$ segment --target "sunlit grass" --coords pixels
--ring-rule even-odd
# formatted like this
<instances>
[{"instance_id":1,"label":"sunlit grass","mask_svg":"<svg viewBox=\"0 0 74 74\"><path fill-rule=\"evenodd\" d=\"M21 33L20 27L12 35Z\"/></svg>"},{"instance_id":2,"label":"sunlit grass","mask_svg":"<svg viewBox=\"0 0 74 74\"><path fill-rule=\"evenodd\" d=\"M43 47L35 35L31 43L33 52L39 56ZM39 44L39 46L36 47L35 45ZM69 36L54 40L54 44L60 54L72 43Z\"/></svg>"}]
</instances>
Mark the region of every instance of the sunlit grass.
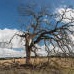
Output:
<instances>
[{"instance_id":1,"label":"sunlit grass","mask_svg":"<svg viewBox=\"0 0 74 74\"><path fill-rule=\"evenodd\" d=\"M31 68L19 67L21 66L17 67L12 68L14 67L10 67L11 63L13 65L14 62L13 61L14 59L6 60L0 60L0 68L1 68L3 69L0 69L0 74L74 74L74 58L60 58L56 57L58 58L55 57L51 58L50 56L49 61L48 63L48 58L31 58L31 63L32 65L36 65L36 68ZM19 58L21 59L16 59L15 58L15 63L17 62L20 64L18 65L25 64L25 58ZM9 68L5 67L4 66L9 66ZM1 67L3 66L4 68Z\"/></svg>"}]
</instances>

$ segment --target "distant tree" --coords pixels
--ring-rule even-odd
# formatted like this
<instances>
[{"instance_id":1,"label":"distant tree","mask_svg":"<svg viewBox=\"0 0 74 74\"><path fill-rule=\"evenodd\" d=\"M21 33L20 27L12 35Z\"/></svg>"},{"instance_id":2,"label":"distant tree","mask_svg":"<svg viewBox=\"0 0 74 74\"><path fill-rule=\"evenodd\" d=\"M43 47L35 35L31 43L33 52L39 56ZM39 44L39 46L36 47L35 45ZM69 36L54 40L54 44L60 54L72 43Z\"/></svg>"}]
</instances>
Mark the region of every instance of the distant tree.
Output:
<instances>
[{"instance_id":1,"label":"distant tree","mask_svg":"<svg viewBox=\"0 0 74 74\"><path fill-rule=\"evenodd\" d=\"M49 8L41 7L36 9L36 6L32 5L25 5L27 6L21 5L20 7L19 5L18 11L19 9L19 14L24 17L25 17L24 20L24 22L27 18L27 20L31 20L30 21L26 23L23 26L22 24L24 31L23 29L22 34L16 34L19 36L24 39L25 39L25 43L26 57L26 63L28 64L30 63L31 51L35 53L36 57L37 55L36 50L39 49L36 45L36 44L40 44L41 42L45 45L45 49L47 52L49 57L51 51L50 45L50 43L53 47L52 51L53 49L55 53L55 50L56 46L61 49L61 51L65 54L67 52L69 52L69 56L72 52L73 53L71 49L73 49L70 47L73 47L73 43L70 37L70 35L73 35L74 33L72 29L70 28L73 27L74 27L74 18L70 19L66 17L65 17L67 12L68 12L66 7L64 11L62 11L62 14L54 13L51 14L49 10L51 9ZM71 20L68 22L63 22L64 18L65 19Z\"/></svg>"}]
</instances>

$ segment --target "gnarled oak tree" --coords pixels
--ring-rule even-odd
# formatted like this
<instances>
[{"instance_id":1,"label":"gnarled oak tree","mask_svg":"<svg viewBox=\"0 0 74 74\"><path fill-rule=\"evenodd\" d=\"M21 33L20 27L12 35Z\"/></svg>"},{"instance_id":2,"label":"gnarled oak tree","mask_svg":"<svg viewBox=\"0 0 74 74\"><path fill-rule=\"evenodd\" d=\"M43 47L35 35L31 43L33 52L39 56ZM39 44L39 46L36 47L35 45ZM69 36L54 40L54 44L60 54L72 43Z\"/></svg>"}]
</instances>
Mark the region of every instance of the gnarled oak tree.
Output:
<instances>
[{"instance_id":1,"label":"gnarled oak tree","mask_svg":"<svg viewBox=\"0 0 74 74\"><path fill-rule=\"evenodd\" d=\"M51 13L49 12L50 8L49 9L47 8L41 7L36 9L36 6L29 5L27 6L19 6L18 11L19 9L19 14L24 17L25 17L24 20L31 20L23 25L26 25L22 27L24 28L24 30L22 34L17 34L19 37L20 35L20 37L25 39L25 43L26 55L26 63L29 64L30 62L31 51L35 53L35 55L37 55L36 50L37 49L39 48L36 47L36 43L37 44L41 42L43 42L45 46L46 51L47 51L49 57L49 53L52 51L48 51L51 49L49 45L51 44L53 47L54 52L55 50L56 45L58 48L62 50L62 51L66 56L66 51L67 53L67 55L71 55L73 52L72 53L72 48L70 47L73 47L73 43L70 37L70 35L73 35L74 33L72 29L70 28L73 27L74 27L74 18L69 19L69 18L66 17L66 13L70 11L67 11L67 8L64 9L64 11L62 11L62 14L58 14L58 12L56 13ZM68 19L69 21L67 22L63 22L64 19Z\"/></svg>"}]
</instances>

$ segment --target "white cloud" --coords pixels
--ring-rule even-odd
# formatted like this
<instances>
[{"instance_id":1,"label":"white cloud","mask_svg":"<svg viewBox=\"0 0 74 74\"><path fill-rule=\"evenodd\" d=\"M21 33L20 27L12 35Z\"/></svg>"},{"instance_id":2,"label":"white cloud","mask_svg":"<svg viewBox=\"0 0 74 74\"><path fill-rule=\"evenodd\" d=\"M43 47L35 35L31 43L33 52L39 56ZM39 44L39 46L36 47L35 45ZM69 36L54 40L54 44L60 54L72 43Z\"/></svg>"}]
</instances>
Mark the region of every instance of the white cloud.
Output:
<instances>
[{"instance_id":1,"label":"white cloud","mask_svg":"<svg viewBox=\"0 0 74 74\"><path fill-rule=\"evenodd\" d=\"M4 57L23 57L26 56L25 50L22 50L20 48L23 48L23 45L22 44L25 44L22 42L22 44L21 44L21 42L20 42L20 37L15 36L14 39L12 41L13 48L16 48L16 49L10 49L10 48L8 49L8 48L5 48L5 47L3 48L4 44L1 43L0 45L0 58L2 58L3 57L4 58ZM9 41L11 38L17 32L17 33L20 32L17 29L4 29L2 30L0 29L0 42L4 41L4 42ZM45 45L41 46L37 44L36 44L36 47L38 47L39 49L37 50L37 54L41 56L47 56L47 53L45 49ZM51 54L54 54L54 51L52 50L53 49L53 46L51 45L48 47L51 48L50 51L52 51L52 53ZM58 51L61 52L61 50L58 47L55 48L55 51L58 52ZM31 53L32 56L34 55L34 53ZM18 50L18 47L20 50ZM40 49L40 48L42 48ZM16 49L17 49L17 50Z\"/></svg>"},{"instance_id":2,"label":"white cloud","mask_svg":"<svg viewBox=\"0 0 74 74\"><path fill-rule=\"evenodd\" d=\"M63 15L63 20L62 21L63 23L69 23L69 22L72 22L72 23L70 23L70 25L72 24L72 25L74 25L74 9L73 8L67 8L67 7L64 7L64 8L61 7L61 8L58 8L55 10L56 13L58 13L59 16L56 18L56 20L60 20L62 17L61 15ZM69 35L73 42L74 41L74 36L72 34L69 33ZM71 31L74 31L74 26L72 26L68 28L70 29ZM64 14L64 15L63 14Z\"/></svg>"},{"instance_id":3,"label":"white cloud","mask_svg":"<svg viewBox=\"0 0 74 74\"><path fill-rule=\"evenodd\" d=\"M20 32L16 29L8 29L4 28L6 29L0 29L0 57L22 57L26 56L25 51L20 49L23 48L23 44L22 43L24 42L21 42L21 38L17 36L14 37L12 41L12 46L13 48L19 48L20 50L21 51L17 51L16 49L15 50L11 49L8 49L8 45L9 46L7 43L7 49L6 47L6 43L5 45L4 42L9 42L9 41L13 36L14 34ZM11 45L10 44L10 46L11 46ZM2 42L3 42L3 43L2 43Z\"/></svg>"},{"instance_id":4,"label":"white cloud","mask_svg":"<svg viewBox=\"0 0 74 74\"><path fill-rule=\"evenodd\" d=\"M9 57L24 57L25 55L25 54L24 50L19 51L11 49L4 48L0 48L0 58Z\"/></svg>"},{"instance_id":5,"label":"white cloud","mask_svg":"<svg viewBox=\"0 0 74 74\"><path fill-rule=\"evenodd\" d=\"M0 29L0 42L9 42L10 40L13 36L16 33L20 32L17 29L4 29L2 30ZM12 46L13 48L21 48L23 45L22 45L21 38L19 36L14 36L14 38L12 40L11 43L12 43ZM5 46L2 46L2 47L5 47ZM2 43L1 43L2 44ZM0 46L1 46L1 45Z\"/></svg>"},{"instance_id":6,"label":"white cloud","mask_svg":"<svg viewBox=\"0 0 74 74\"><path fill-rule=\"evenodd\" d=\"M45 49L46 46L44 45L42 46L36 45L39 49L38 48L37 54L41 56L46 56L49 54L47 53L51 53L49 55L53 55L57 53L58 52L62 52L62 50L58 47L56 45L55 49L55 53L53 49L54 48L51 44L47 47L50 49Z\"/></svg>"},{"instance_id":7,"label":"white cloud","mask_svg":"<svg viewBox=\"0 0 74 74\"><path fill-rule=\"evenodd\" d=\"M21 42L21 38L17 36L14 37L12 41L12 46L13 48L17 48L13 50L13 49L10 48L7 48L4 46L4 43L1 42L6 42L9 41L12 38L15 33L18 33L20 31L16 29L3 29L4 30L0 29L0 41L1 43L0 43L0 57L23 57L26 56L25 50L22 50L20 48L23 48L24 46L23 45L26 44L24 42ZM37 52L39 55L42 55L45 56L46 54L44 46L39 46L39 45L36 45L38 48L41 48L41 49L37 50ZM18 48L22 51L19 51ZM34 55L34 53L31 54L31 55ZM6 44L5 44L6 45ZM16 50L17 49L17 50ZM18 50L18 51L17 50Z\"/></svg>"},{"instance_id":8,"label":"white cloud","mask_svg":"<svg viewBox=\"0 0 74 74\"><path fill-rule=\"evenodd\" d=\"M57 8L56 11L60 16L57 18L58 20L62 18L62 14L63 15L63 19L62 22L67 23L73 21L74 21L74 9L70 8Z\"/></svg>"}]
</instances>

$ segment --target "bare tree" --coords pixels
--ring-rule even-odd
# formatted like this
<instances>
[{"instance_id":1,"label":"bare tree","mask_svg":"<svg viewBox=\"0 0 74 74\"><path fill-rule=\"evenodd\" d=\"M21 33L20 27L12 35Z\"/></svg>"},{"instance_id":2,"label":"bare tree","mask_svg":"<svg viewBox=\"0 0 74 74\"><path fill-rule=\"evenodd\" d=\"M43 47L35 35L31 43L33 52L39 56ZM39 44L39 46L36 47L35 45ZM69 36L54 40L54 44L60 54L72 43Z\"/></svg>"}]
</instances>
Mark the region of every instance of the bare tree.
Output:
<instances>
[{"instance_id":1,"label":"bare tree","mask_svg":"<svg viewBox=\"0 0 74 74\"><path fill-rule=\"evenodd\" d=\"M68 12L66 7L65 10L61 13L63 14L56 15L58 14L51 14L49 11L50 9L42 7L41 7L38 9L35 8L37 7L32 5L29 5L25 6L19 6L19 14L24 17L26 18L24 20L28 18L28 20L30 20L27 24L26 26L26 23L24 24L25 26L22 27L25 29L22 34L17 34L19 37L20 35L20 37L25 39L25 43L26 55L26 63L28 64L30 63L30 59L31 51L35 53L35 55L37 55L36 50L39 48L35 46L37 45L35 44L41 43L39 42L43 42L47 50L50 50L51 49L49 45L51 44L53 47L54 52L55 50L55 48L56 46L61 49L64 54L67 52L69 52L69 56L72 52L71 48L73 45L73 43L70 37L70 33L72 36L74 33L72 29L69 29L74 26L73 23L74 25L74 18L70 19L66 17L65 17L67 12ZM67 19L71 21L64 23L63 20L66 19ZM50 51L48 51L48 54L49 56L49 52L52 52ZM57 19L59 16L60 18L57 20Z\"/></svg>"}]
</instances>

